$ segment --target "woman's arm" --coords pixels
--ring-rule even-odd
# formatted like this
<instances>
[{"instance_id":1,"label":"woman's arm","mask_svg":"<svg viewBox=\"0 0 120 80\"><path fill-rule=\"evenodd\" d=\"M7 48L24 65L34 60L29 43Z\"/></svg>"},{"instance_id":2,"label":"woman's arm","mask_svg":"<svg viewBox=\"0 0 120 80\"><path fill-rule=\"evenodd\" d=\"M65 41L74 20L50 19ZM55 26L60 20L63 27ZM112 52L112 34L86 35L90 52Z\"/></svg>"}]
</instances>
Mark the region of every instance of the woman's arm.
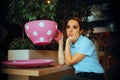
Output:
<instances>
[{"instance_id":1,"label":"woman's arm","mask_svg":"<svg viewBox=\"0 0 120 80\"><path fill-rule=\"evenodd\" d=\"M77 53L73 56L71 55L70 46L71 40L69 38L66 40L65 53L65 61L66 65L70 65L75 64L84 58L86 55L84 54Z\"/></svg>"},{"instance_id":2,"label":"woman's arm","mask_svg":"<svg viewBox=\"0 0 120 80\"><path fill-rule=\"evenodd\" d=\"M64 62L64 57L63 44L63 35L61 35L61 38L58 43L59 43L58 54L58 61L60 65L63 65L65 61Z\"/></svg>"}]
</instances>

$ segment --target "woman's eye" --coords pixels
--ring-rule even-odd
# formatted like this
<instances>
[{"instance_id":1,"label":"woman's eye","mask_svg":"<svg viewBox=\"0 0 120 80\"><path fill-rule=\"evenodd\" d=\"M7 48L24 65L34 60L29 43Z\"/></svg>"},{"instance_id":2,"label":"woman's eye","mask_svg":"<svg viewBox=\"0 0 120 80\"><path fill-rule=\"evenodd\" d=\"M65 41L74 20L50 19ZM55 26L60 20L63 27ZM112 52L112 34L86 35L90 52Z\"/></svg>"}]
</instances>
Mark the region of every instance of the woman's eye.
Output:
<instances>
[{"instance_id":1,"label":"woman's eye","mask_svg":"<svg viewBox=\"0 0 120 80\"><path fill-rule=\"evenodd\" d=\"M74 29L77 29L77 26L73 26Z\"/></svg>"},{"instance_id":2,"label":"woman's eye","mask_svg":"<svg viewBox=\"0 0 120 80\"><path fill-rule=\"evenodd\" d=\"M70 28L70 26L66 26L66 28Z\"/></svg>"}]
</instances>

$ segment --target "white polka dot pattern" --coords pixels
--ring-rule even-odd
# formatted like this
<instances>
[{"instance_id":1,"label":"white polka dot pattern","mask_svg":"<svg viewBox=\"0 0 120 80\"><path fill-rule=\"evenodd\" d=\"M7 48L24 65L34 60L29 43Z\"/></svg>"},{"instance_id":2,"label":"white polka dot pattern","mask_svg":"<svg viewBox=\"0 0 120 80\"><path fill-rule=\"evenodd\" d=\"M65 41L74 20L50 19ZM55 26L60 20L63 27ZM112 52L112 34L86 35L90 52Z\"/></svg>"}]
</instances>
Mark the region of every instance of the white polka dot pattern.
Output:
<instances>
[{"instance_id":1,"label":"white polka dot pattern","mask_svg":"<svg viewBox=\"0 0 120 80\"><path fill-rule=\"evenodd\" d=\"M25 29L28 30L29 29L29 25L25 25Z\"/></svg>"},{"instance_id":2,"label":"white polka dot pattern","mask_svg":"<svg viewBox=\"0 0 120 80\"><path fill-rule=\"evenodd\" d=\"M33 36L37 36L38 34L37 30L36 32L35 30L33 33Z\"/></svg>"},{"instance_id":3,"label":"white polka dot pattern","mask_svg":"<svg viewBox=\"0 0 120 80\"><path fill-rule=\"evenodd\" d=\"M51 35L52 33L51 29L50 31L49 29L47 32L47 35Z\"/></svg>"},{"instance_id":4,"label":"white polka dot pattern","mask_svg":"<svg viewBox=\"0 0 120 80\"><path fill-rule=\"evenodd\" d=\"M39 41L40 39L40 42L42 42L44 41L44 37L40 37Z\"/></svg>"},{"instance_id":5,"label":"white polka dot pattern","mask_svg":"<svg viewBox=\"0 0 120 80\"><path fill-rule=\"evenodd\" d=\"M44 22L40 22L39 25L40 27L44 27Z\"/></svg>"},{"instance_id":6,"label":"white polka dot pattern","mask_svg":"<svg viewBox=\"0 0 120 80\"><path fill-rule=\"evenodd\" d=\"M42 20L35 20L37 21L32 21L27 23L26 25L25 23L25 30L27 36L29 36L27 37L31 39L34 44L36 43L40 43L44 42L48 43L46 42L51 42L54 37L56 33L57 27L57 23L56 22L47 20L48 21Z\"/></svg>"}]
</instances>

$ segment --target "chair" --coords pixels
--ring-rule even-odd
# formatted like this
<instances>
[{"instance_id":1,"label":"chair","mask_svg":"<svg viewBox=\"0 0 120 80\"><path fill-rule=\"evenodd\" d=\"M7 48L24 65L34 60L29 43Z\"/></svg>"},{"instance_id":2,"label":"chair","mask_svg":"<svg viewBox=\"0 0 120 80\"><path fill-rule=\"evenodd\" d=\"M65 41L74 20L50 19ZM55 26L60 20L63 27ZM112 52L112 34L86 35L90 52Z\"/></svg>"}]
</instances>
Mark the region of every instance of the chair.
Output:
<instances>
[{"instance_id":1,"label":"chair","mask_svg":"<svg viewBox=\"0 0 120 80\"><path fill-rule=\"evenodd\" d=\"M100 58L100 62L103 68L104 68L105 74L104 73L105 77L105 80L108 80L108 73L110 66L111 59L111 55L110 55L108 47L105 47L105 55L101 57Z\"/></svg>"}]
</instances>

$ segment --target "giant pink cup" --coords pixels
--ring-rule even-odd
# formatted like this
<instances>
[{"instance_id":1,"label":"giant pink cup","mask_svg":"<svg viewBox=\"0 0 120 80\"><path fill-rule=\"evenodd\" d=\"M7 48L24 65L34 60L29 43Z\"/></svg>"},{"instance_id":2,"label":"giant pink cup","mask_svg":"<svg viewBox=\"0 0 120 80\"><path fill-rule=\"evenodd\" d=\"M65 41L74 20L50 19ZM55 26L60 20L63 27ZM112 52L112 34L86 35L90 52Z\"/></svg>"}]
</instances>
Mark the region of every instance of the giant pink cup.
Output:
<instances>
[{"instance_id":1,"label":"giant pink cup","mask_svg":"<svg viewBox=\"0 0 120 80\"><path fill-rule=\"evenodd\" d=\"M32 21L28 22L24 25L25 31L26 34L31 41L36 45L45 45L50 44L52 40L58 41L60 38L56 37L57 34L61 33L60 30L57 29L57 25L58 26L56 22L55 21L47 20L34 20L36 21Z\"/></svg>"}]
</instances>

